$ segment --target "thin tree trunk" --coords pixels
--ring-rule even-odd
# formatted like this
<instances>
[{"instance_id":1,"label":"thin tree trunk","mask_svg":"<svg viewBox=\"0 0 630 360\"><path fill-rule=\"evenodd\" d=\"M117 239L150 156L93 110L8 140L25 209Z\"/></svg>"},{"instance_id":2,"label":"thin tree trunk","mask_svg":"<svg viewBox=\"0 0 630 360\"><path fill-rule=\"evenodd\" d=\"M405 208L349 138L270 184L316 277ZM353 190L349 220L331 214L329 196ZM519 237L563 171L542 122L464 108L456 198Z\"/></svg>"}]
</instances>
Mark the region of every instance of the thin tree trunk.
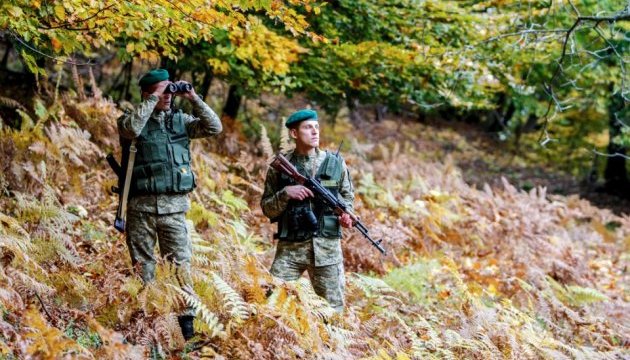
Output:
<instances>
[{"instance_id":1,"label":"thin tree trunk","mask_svg":"<svg viewBox=\"0 0 630 360\"><path fill-rule=\"evenodd\" d=\"M387 106L379 104L377 104L374 109L375 111L375 121L377 122L381 122L384 118L385 114L387 111Z\"/></svg>"},{"instance_id":2,"label":"thin tree trunk","mask_svg":"<svg viewBox=\"0 0 630 360\"><path fill-rule=\"evenodd\" d=\"M126 99L124 100L130 101L132 98L130 91L131 81L132 76L133 60L132 60L127 63L125 68L124 71L125 73L123 89L121 98Z\"/></svg>"},{"instance_id":3,"label":"thin tree trunk","mask_svg":"<svg viewBox=\"0 0 630 360\"><path fill-rule=\"evenodd\" d=\"M356 99L352 98L349 96L347 96L347 105L349 112L349 114L350 122L356 127L360 126L362 121L360 116L358 112L359 101Z\"/></svg>"},{"instance_id":4,"label":"thin tree trunk","mask_svg":"<svg viewBox=\"0 0 630 360\"><path fill-rule=\"evenodd\" d=\"M608 153L613 156L608 156L604 175L606 188L610 193L621 194L624 190L628 196L627 188L628 184L628 179L626 167L626 161L625 156L627 152L626 148L613 142L613 139L620 134L623 126L624 100L620 93L613 95L609 109L609 138Z\"/></svg>"},{"instance_id":5,"label":"thin tree trunk","mask_svg":"<svg viewBox=\"0 0 630 360\"><path fill-rule=\"evenodd\" d=\"M210 68L206 68L201 86L200 93L201 98L205 100L210 90L210 87L212 83L213 79L213 74L211 69Z\"/></svg>"}]
</instances>

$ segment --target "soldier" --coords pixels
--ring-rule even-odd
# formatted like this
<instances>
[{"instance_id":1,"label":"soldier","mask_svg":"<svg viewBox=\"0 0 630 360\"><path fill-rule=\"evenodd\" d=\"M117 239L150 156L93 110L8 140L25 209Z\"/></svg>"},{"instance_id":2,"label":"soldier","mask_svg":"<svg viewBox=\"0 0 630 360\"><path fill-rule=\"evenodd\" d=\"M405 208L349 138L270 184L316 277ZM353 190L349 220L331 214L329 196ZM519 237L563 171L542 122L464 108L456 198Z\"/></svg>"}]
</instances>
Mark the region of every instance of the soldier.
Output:
<instances>
[{"instance_id":1,"label":"soldier","mask_svg":"<svg viewBox=\"0 0 630 360\"><path fill-rule=\"evenodd\" d=\"M118 120L118 127L124 154L128 157L131 141L135 138L137 151L134 162L130 190L130 198L127 208L126 240L134 267L139 268L141 277L145 283L153 282L155 275L156 260L153 249L158 241L161 256L175 264L180 285L184 287L191 284L190 273L190 262L192 254L191 243L185 220L185 212L191 207L187 194L196 186L195 177L191 169L190 139L208 137L222 132L222 125L218 116L195 92L190 85L182 81L173 84L169 80L169 73L163 69L155 69L145 74L140 80L142 102L132 111L126 111ZM185 340L194 336L193 326L194 312L188 308L178 319ZM181 96L191 102L195 116L171 109L172 96ZM180 89L187 84L189 89ZM172 85L179 85L179 90Z\"/></svg>"},{"instance_id":2,"label":"soldier","mask_svg":"<svg viewBox=\"0 0 630 360\"><path fill-rule=\"evenodd\" d=\"M304 186L295 184L292 179L270 167L267 173L261 205L264 214L278 225L278 233L274 236L279 239L274 260L270 270L273 275L287 281L295 281L307 270L316 293L327 300L337 312L343 312L345 279L341 246L341 226L348 228L352 226L352 220L347 213L339 217L314 198L312 192ZM293 113L287 120L285 124L296 145L294 150L285 155L302 175L315 177L352 210L354 194L350 176L344 160L338 155L319 149L319 127L317 113L309 108Z\"/></svg>"}]
</instances>

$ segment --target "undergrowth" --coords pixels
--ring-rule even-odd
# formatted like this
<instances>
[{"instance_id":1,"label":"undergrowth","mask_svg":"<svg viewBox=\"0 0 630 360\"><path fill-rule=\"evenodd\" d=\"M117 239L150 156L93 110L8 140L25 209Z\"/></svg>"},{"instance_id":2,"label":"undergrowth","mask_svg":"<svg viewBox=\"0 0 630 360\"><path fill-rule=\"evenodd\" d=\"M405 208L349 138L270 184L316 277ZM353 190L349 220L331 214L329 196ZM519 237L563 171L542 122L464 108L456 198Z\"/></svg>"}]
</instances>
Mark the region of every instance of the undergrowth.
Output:
<instances>
[{"instance_id":1,"label":"undergrowth","mask_svg":"<svg viewBox=\"0 0 630 360\"><path fill-rule=\"evenodd\" d=\"M1 128L0 219L0 358L166 358L216 356L232 359L295 359L299 358L356 359L620 359L628 356L630 309L628 305L630 219L594 207L576 197L549 196L543 187L522 192L505 181L502 187L477 189L466 184L452 159L429 159L422 144L393 136L379 144L355 137L344 154L356 188L358 213L376 238L383 237L389 256L382 258L357 232L347 231L343 242L347 277L347 310L340 316L313 292L306 278L290 284L271 277L267 270L273 254L272 229L258 207L268 159L273 151L263 123L258 144L241 142L237 157L208 151L206 142L194 143L192 152L199 186L191 195L192 209L188 214L193 246L193 288L179 289L174 270L168 263L159 263L156 283L145 287L133 272L123 238L112 227L117 198L108 190L116 182L101 157L115 145L115 120L119 113L110 101L97 97L81 101L67 96L50 103L37 99L35 117L21 111L22 129ZM186 305L195 309L199 346L186 346L177 324L177 312ZM391 123L384 122L371 136L391 134ZM340 126L330 145L345 134Z\"/></svg>"}]
</instances>

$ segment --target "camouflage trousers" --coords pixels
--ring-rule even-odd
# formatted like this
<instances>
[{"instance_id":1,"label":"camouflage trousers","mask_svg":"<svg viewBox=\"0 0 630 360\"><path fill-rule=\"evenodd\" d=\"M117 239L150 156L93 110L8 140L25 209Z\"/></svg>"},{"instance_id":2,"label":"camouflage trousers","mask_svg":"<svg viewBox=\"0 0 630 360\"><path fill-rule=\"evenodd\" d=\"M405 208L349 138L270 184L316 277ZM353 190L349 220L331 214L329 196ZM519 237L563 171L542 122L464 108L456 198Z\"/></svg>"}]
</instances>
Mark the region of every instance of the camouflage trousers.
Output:
<instances>
[{"instance_id":1,"label":"camouflage trousers","mask_svg":"<svg viewBox=\"0 0 630 360\"><path fill-rule=\"evenodd\" d=\"M154 281L157 260L154 253L156 242L158 245L161 256L175 265L176 269L176 276L182 288L192 285L190 266L192 251L191 241L186 224L185 213L181 212L169 214L157 214L131 210L127 214L127 232L126 241L134 268L139 269L141 277L146 284ZM192 315L191 308L185 309L183 315Z\"/></svg>"},{"instance_id":2,"label":"camouflage trousers","mask_svg":"<svg viewBox=\"0 0 630 360\"><path fill-rule=\"evenodd\" d=\"M323 266L314 266L314 261L307 263L296 261L290 252L283 251L277 252L270 270L272 275L286 281L297 281L306 269L316 294L326 299L331 306L338 312L342 312L344 307L344 298L345 278L343 262L335 264Z\"/></svg>"}]
</instances>

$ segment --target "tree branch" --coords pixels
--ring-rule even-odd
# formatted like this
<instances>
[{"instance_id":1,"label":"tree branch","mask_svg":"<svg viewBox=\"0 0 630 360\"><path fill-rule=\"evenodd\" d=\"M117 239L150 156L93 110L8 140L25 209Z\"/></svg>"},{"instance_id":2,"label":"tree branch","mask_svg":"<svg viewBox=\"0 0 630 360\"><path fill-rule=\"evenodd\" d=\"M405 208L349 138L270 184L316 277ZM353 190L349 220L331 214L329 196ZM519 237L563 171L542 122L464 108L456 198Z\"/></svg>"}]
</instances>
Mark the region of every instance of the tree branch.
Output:
<instances>
[{"instance_id":1,"label":"tree branch","mask_svg":"<svg viewBox=\"0 0 630 360\"><path fill-rule=\"evenodd\" d=\"M92 15L86 18L71 22L67 22L53 26L46 26L42 25L37 28L42 29L48 30L62 28L69 30L83 31L92 30L89 27L85 28L69 28L66 26L79 24L90 20L99 15L98 14L115 6L115 3L104 8L99 10Z\"/></svg>"},{"instance_id":2,"label":"tree branch","mask_svg":"<svg viewBox=\"0 0 630 360\"><path fill-rule=\"evenodd\" d=\"M61 58L51 55L45 53L33 47L27 43L14 33L9 33L13 38L23 46L30 51L50 59L59 63L63 63L78 66L94 66L95 64L90 60L85 63L79 63L75 61L71 60L62 60Z\"/></svg>"},{"instance_id":3,"label":"tree branch","mask_svg":"<svg viewBox=\"0 0 630 360\"><path fill-rule=\"evenodd\" d=\"M549 82L544 84L544 89L550 97L547 109L543 116L544 120L543 128L545 132L548 129L549 115L552 105L555 101L557 107L558 103L553 91L553 85L562 71L562 66L567 54L567 48L571 35L582 22L595 22L593 28L613 50L617 56L623 59L614 46L600 32L598 26L601 22L607 22L611 23L619 21L626 21L630 20L630 9L628 8L612 16L581 16L575 6L570 1L570 4L578 15L577 18L573 24L566 32L563 43L561 56L557 63L557 66ZM625 72L625 68L622 60L622 72ZM558 108L562 111L562 107ZM542 138L542 133L540 138Z\"/></svg>"}]
</instances>

